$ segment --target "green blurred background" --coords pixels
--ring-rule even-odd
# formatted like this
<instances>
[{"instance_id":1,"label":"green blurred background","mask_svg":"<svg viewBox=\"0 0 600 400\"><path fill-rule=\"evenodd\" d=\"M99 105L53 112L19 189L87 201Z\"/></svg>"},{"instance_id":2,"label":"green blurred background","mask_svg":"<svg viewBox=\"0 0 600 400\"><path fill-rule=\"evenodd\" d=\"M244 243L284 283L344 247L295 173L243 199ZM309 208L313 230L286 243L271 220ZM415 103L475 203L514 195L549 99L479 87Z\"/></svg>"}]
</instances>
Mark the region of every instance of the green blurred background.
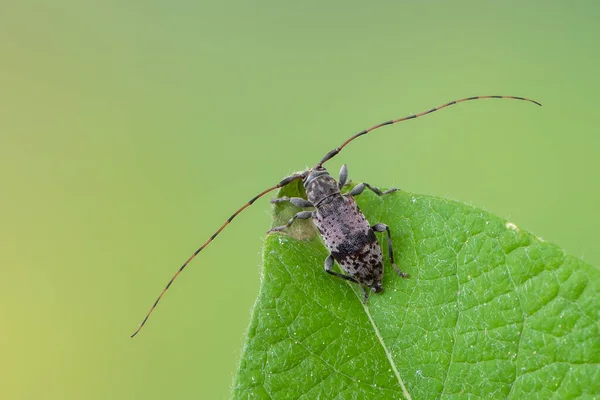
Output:
<instances>
[{"instance_id":1,"label":"green blurred background","mask_svg":"<svg viewBox=\"0 0 600 400\"><path fill-rule=\"evenodd\" d=\"M241 204L287 174L311 165L353 133L379 122L419 112L456 98L485 94L528 96L545 104L542 108L523 102L488 100L459 105L424 118L383 129L352 144L328 165L336 175L341 163L348 163L352 179L460 200L488 210L594 264L600 265L598 238L600 192L599 77L600 2L503 2L213 1L102 1L4 2L0 7L0 166L2 170L0 244L0 397L4 399L133 399L227 398L259 282L261 244L270 223L268 200L259 201L230 226L177 281L138 338L128 339L176 268Z\"/></svg>"}]
</instances>

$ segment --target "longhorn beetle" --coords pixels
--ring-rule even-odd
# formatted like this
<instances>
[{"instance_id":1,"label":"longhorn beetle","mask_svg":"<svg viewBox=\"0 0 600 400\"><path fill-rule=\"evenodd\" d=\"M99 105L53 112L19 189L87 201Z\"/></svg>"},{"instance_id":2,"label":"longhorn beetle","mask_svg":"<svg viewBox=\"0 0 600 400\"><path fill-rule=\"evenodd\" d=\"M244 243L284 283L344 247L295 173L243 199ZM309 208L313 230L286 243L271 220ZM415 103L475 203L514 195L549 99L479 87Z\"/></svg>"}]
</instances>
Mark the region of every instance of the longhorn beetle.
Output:
<instances>
[{"instance_id":1,"label":"longhorn beetle","mask_svg":"<svg viewBox=\"0 0 600 400\"><path fill-rule=\"evenodd\" d=\"M343 279L359 284L363 291L365 303L368 298L367 288L376 293L382 292L383 265L381 251L374 232L387 232L389 260L397 273L402 277L409 277L395 265L392 246L390 227L382 223L370 225L356 204L354 197L362 193L366 187L380 196L391 193L398 189L393 188L383 192L367 183L361 183L345 194L341 194L341 189L346 185L348 174L346 165L342 165L338 183L322 165L338 154L344 147L357 138L381 127L420 117L441 109L466 101L484 99L511 99L527 101L542 106L539 102L527 98L511 96L476 96L456 100L417 114L381 123L355 134L340 145L326 154L312 169L283 178L278 184L263 191L251 199L226 220L218 230L199 248L187 259L171 279L156 300L140 325L131 336L133 338L142 328L169 287L184 269L235 217L261 197L294 181L302 179L308 199L284 197L273 199L271 203L288 202L300 207L314 207L314 211L303 211L296 214L285 225L273 228L269 232L281 231L293 224L296 219L312 219L330 252L324 263L326 272ZM347 274L339 273L331 270L335 260Z\"/></svg>"}]
</instances>

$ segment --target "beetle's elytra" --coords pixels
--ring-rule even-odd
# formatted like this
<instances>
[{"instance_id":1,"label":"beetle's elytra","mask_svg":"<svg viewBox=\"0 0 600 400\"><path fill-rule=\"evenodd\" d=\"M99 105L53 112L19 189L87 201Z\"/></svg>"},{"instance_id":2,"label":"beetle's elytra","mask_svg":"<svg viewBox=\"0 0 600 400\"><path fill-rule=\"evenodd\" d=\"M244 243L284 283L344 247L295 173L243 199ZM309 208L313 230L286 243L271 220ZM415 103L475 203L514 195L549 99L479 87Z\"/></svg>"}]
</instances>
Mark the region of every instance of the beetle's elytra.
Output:
<instances>
[{"instance_id":1,"label":"beetle's elytra","mask_svg":"<svg viewBox=\"0 0 600 400\"><path fill-rule=\"evenodd\" d=\"M330 253L324 264L326 272L346 280L359 284L364 292L364 302L368 297L369 289L376 293L383 291L382 281L383 275L382 253L374 232L386 232L388 240L388 256L393 267L400 276L409 277L394 264L391 233L388 226L382 223L370 225L356 204L354 197L360 195L366 187L380 196L390 193L397 189L391 189L383 192L367 183L362 183L356 186L348 193L342 195L341 190L347 181L348 173L345 165L341 168L339 180L335 180L322 165L326 162L336 156L343 148L355 139L380 127L423 116L452 105L471 100L488 99L510 99L526 101L542 106L536 101L522 97L508 96L476 96L456 100L417 114L381 123L355 134L340 145L326 154L319 163L309 170L286 177L276 185L263 191L251 199L230 216L212 236L185 261L168 283L156 300L138 328L130 337L134 337L142 328L169 287L190 262L241 212L266 194L301 178L306 191L308 199L284 197L272 200L272 202L289 202L297 206L313 210L299 212L284 225L274 228L268 232L281 231L290 226L298 219L311 219L318 229ZM332 271L334 261L338 262L345 274Z\"/></svg>"}]
</instances>

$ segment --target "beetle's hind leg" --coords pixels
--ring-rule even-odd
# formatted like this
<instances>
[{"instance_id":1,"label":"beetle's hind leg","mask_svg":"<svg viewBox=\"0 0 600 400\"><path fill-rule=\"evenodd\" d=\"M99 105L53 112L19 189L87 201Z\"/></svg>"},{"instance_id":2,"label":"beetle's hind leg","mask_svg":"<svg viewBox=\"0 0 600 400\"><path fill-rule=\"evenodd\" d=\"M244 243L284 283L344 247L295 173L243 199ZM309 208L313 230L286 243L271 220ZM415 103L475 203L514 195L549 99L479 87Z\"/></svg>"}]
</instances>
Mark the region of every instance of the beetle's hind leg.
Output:
<instances>
[{"instance_id":1,"label":"beetle's hind leg","mask_svg":"<svg viewBox=\"0 0 600 400\"><path fill-rule=\"evenodd\" d=\"M394 258L391 234L389 227L386 224L380 223L372 226L372 229L376 232L387 232L387 238L388 250L390 261L392 265L395 270L400 276L404 278L408 278L409 274L405 273L399 269L395 263Z\"/></svg>"},{"instance_id":2,"label":"beetle's hind leg","mask_svg":"<svg viewBox=\"0 0 600 400\"><path fill-rule=\"evenodd\" d=\"M324 265L325 271L330 274L348 281L355 283L359 285L363 292L363 303L367 303L369 295L369 291L365 289L364 285L351 276L336 272L332 270L334 262L334 257L330 254L325 260Z\"/></svg>"},{"instance_id":3,"label":"beetle's hind leg","mask_svg":"<svg viewBox=\"0 0 600 400\"><path fill-rule=\"evenodd\" d=\"M356 279L351 276L339 273L332 270L333 265L334 263L334 259L332 255L330 254L325 260L324 265L325 271L330 274L338 277L352 282L360 285L360 283Z\"/></svg>"}]
</instances>

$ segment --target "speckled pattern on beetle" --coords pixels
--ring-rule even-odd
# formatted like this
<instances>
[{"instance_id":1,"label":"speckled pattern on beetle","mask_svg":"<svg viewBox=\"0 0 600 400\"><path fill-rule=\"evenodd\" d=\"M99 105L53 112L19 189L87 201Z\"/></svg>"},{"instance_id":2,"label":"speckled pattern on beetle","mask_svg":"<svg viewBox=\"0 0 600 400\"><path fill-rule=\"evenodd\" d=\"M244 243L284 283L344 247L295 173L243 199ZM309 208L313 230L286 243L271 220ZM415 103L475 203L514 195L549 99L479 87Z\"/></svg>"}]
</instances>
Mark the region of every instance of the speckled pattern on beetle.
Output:
<instances>
[{"instance_id":1,"label":"speckled pattern on beetle","mask_svg":"<svg viewBox=\"0 0 600 400\"><path fill-rule=\"evenodd\" d=\"M393 188L383 192L367 183L362 183L356 186L348 193L342 195L341 190L346 184L348 173L346 165L341 167L339 182L334 179L323 166L318 165L314 168L301 174L308 199L284 197L273 199L272 203L289 202L300 207L314 207L315 211L303 211L298 213L284 225L272 229L268 232L283 230L292 225L295 220L312 218L330 252L324 263L325 270L329 273L360 285L364 293L363 302L368 300L368 288L377 293L383 292L383 264L382 253L374 232L387 232L388 250L391 264L401 277L409 277L397 267L394 262L391 234L388 226L381 223L371 226L357 205L354 196L360 195L366 187L380 196L388 194L398 190ZM332 270L334 259L347 274L342 274Z\"/></svg>"}]
</instances>

